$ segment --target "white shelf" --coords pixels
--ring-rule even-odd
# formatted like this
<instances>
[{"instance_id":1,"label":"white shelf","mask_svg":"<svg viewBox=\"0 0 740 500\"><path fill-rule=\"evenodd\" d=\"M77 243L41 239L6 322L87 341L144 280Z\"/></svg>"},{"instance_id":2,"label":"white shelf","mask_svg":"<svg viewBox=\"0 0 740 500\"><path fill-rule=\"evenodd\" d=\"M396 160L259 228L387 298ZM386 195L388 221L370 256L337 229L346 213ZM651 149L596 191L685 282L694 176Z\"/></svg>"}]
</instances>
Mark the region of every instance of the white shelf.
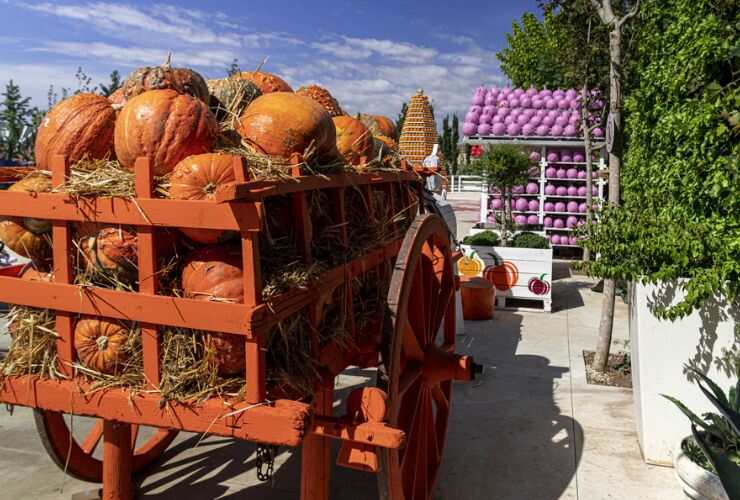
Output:
<instances>
[{"instance_id":1,"label":"white shelf","mask_svg":"<svg viewBox=\"0 0 740 500\"><path fill-rule=\"evenodd\" d=\"M562 247L579 248L583 248L579 245L561 244L555 244L551 242L550 241L550 245L554 247Z\"/></svg>"},{"instance_id":2,"label":"white shelf","mask_svg":"<svg viewBox=\"0 0 740 500\"><path fill-rule=\"evenodd\" d=\"M553 212L545 211L544 214L545 216L552 215L557 215L576 216L586 216L586 213L574 212Z\"/></svg>"},{"instance_id":3,"label":"white shelf","mask_svg":"<svg viewBox=\"0 0 740 500\"><path fill-rule=\"evenodd\" d=\"M569 178L557 178L547 177L543 180L550 181L558 181L579 182L583 182L583 183L587 182L587 179ZM598 179L593 179L594 183L598 182Z\"/></svg>"},{"instance_id":4,"label":"white shelf","mask_svg":"<svg viewBox=\"0 0 740 500\"><path fill-rule=\"evenodd\" d=\"M559 228L549 227L545 227L545 231L563 231L570 232L575 231L575 229L569 228Z\"/></svg>"},{"instance_id":5,"label":"white shelf","mask_svg":"<svg viewBox=\"0 0 740 500\"><path fill-rule=\"evenodd\" d=\"M566 199L583 199L583 200L587 199L587 196L572 195L544 195L545 198ZM592 198L597 199L599 198L598 195L593 195Z\"/></svg>"}]
</instances>

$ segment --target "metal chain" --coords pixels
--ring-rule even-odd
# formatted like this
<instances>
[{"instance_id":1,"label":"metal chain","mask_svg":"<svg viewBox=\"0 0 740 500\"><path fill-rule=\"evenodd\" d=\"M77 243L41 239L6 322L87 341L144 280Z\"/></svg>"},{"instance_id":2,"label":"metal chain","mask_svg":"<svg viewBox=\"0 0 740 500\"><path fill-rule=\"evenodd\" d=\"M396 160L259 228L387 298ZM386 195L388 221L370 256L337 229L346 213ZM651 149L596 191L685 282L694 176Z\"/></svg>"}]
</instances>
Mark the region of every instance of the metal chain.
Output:
<instances>
[{"instance_id":1,"label":"metal chain","mask_svg":"<svg viewBox=\"0 0 740 500\"><path fill-rule=\"evenodd\" d=\"M278 446L259 444L256 451L257 455L256 459L257 477L261 482L267 482L272 480L274 469L274 463L278 448L276 447Z\"/></svg>"}]
</instances>

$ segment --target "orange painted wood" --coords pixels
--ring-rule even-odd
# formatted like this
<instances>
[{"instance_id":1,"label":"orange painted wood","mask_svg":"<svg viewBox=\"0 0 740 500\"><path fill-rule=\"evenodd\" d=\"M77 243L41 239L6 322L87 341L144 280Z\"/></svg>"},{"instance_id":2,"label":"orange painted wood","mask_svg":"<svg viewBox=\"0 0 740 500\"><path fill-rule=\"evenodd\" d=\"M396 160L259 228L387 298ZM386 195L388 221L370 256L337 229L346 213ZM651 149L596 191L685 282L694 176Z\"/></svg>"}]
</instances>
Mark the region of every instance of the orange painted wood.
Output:
<instances>
[{"instance_id":1,"label":"orange painted wood","mask_svg":"<svg viewBox=\"0 0 740 500\"><path fill-rule=\"evenodd\" d=\"M0 216L30 217L46 220L80 222L86 221L137 226L148 225L167 227L207 228L211 229L260 231L260 221L254 204L224 204L208 201L156 199L142 200L132 200L121 198L99 197L94 199L86 198L75 199L64 193L33 193L0 191Z\"/></svg>"},{"instance_id":2,"label":"orange painted wood","mask_svg":"<svg viewBox=\"0 0 740 500\"><path fill-rule=\"evenodd\" d=\"M247 200L258 201L265 197L318 189L329 189L355 185L378 184L389 182L407 182L420 183L420 178L416 173L408 171L400 172L376 172L335 174L324 176L304 176L296 177L294 181L252 181L244 183L230 183L219 188L216 194L217 202L227 202L237 200Z\"/></svg>"},{"instance_id":3,"label":"orange painted wood","mask_svg":"<svg viewBox=\"0 0 740 500\"><path fill-rule=\"evenodd\" d=\"M301 473L301 500L329 500L330 494L331 457L332 449L331 442L325 437L314 432L304 440L301 456L302 460ZM333 411L333 386L331 389L318 389L314 403L314 410L317 415L331 416Z\"/></svg>"},{"instance_id":4,"label":"orange painted wood","mask_svg":"<svg viewBox=\"0 0 740 500\"><path fill-rule=\"evenodd\" d=\"M103 453L103 477L102 500L133 500L132 467L133 459L133 451L131 447L131 429L129 425L105 420L103 427L104 448Z\"/></svg>"},{"instance_id":5,"label":"orange painted wood","mask_svg":"<svg viewBox=\"0 0 740 500\"><path fill-rule=\"evenodd\" d=\"M96 416L109 420L141 425L217 435L286 446L298 446L310 428L312 412L310 405L290 400L279 400L270 405L265 404L253 405L247 403L214 398L199 404L183 404L171 402L163 407L158 393L132 393L124 389L87 393L90 386L80 381L54 381L27 376L6 378L0 385L0 402L86 416Z\"/></svg>"},{"instance_id":6,"label":"orange painted wood","mask_svg":"<svg viewBox=\"0 0 740 500\"><path fill-rule=\"evenodd\" d=\"M246 386L245 397L247 401L252 404L260 403L266 399L266 366L265 351L261 342L248 342L246 345L245 355L246 359Z\"/></svg>"},{"instance_id":7,"label":"orange painted wood","mask_svg":"<svg viewBox=\"0 0 740 500\"><path fill-rule=\"evenodd\" d=\"M491 283L483 278L473 278L468 280L461 282L461 294L463 306L463 316L465 320L488 320L493 318L494 306L495 292Z\"/></svg>"},{"instance_id":8,"label":"orange painted wood","mask_svg":"<svg viewBox=\"0 0 740 500\"><path fill-rule=\"evenodd\" d=\"M297 250L302 257L305 264L309 265L313 262L312 249L312 240L313 236L309 210L307 202L307 191L300 190L291 194L291 207L296 240ZM298 178L302 177L302 169L300 165L302 160L298 157L292 157L291 162L295 165L291 169L291 174L294 178Z\"/></svg>"},{"instance_id":9,"label":"orange painted wood","mask_svg":"<svg viewBox=\"0 0 740 500\"><path fill-rule=\"evenodd\" d=\"M70 284L74 278L74 270L72 260L73 255L70 230L66 221L52 221L52 230L53 281L57 283ZM59 371L68 377L73 375L72 365L75 359L75 354L73 336L73 319L68 311L57 311L55 325L58 336L56 344L58 358L57 363ZM69 165L64 156L56 155L52 159L50 166L52 171L52 186L58 186L63 185L69 174Z\"/></svg>"},{"instance_id":10,"label":"orange painted wood","mask_svg":"<svg viewBox=\"0 0 740 500\"><path fill-rule=\"evenodd\" d=\"M137 226L137 233L139 292L143 294L156 295L158 291L158 276L157 269L158 257L156 251L156 228L151 226ZM141 323L141 333L143 356L143 366L145 377L151 388L159 385L160 379L161 347L160 336L157 326L152 323ZM138 158L135 164L135 173L136 195L139 200L151 198L153 193L153 173L150 158Z\"/></svg>"}]
</instances>

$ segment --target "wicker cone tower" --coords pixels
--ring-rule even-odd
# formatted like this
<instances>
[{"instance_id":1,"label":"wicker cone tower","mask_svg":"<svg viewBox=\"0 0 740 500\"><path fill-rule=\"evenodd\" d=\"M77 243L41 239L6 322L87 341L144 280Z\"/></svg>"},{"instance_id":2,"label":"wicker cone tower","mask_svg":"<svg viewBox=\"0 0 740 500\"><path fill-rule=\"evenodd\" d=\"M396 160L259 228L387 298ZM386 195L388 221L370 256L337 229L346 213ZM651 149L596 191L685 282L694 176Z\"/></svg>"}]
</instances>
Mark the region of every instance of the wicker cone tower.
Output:
<instances>
[{"instance_id":1,"label":"wicker cone tower","mask_svg":"<svg viewBox=\"0 0 740 500\"><path fill-rule=\"evenodd\" d=\"M421 166L425 158L432 153L433 145L437 143L438 137L435 122L433 118L428 98L421 89L411 99L407 111L406 117L401 132L399 146L401 156L415 166Z\"/></svg>"}]
</instances>

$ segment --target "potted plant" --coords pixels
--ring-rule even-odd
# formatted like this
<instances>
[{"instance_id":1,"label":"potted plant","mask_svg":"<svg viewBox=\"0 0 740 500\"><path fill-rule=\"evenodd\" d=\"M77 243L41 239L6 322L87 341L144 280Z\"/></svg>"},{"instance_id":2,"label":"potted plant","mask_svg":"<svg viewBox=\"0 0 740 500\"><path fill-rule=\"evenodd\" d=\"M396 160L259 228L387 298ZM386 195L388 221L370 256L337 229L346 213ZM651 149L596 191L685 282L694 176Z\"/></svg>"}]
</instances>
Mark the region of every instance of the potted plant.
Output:
<instances>
[{"instance_id":1,"label":"potted plant","mask_svg":"<svg viewBox=\"0 0 740 500\"><path fill-rule=\"evenodd\" d=\"M690 420L692 434L681 440L674 454L674 466L676 474L687 497L698 500L740 500L740 380L725 394L717 384L698 370L688 367L691 374L695 377L700 390L719 413L707 412L700 417L679 400L670 396L663 395L678 407Z\"/></svg>"}]
</instances>

